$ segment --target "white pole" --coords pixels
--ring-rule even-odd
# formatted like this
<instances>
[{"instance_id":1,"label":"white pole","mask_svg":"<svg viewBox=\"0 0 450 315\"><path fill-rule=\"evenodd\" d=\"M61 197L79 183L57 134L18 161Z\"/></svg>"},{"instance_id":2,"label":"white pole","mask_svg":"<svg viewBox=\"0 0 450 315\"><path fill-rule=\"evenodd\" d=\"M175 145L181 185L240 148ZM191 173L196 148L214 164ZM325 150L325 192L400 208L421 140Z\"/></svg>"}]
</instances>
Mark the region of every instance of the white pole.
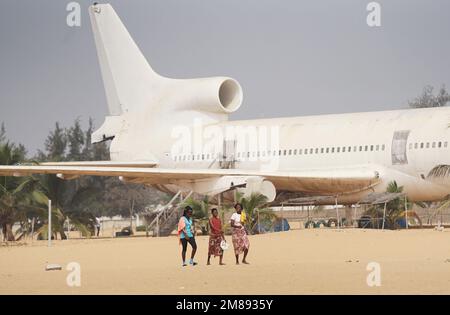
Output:
<instances>
[{"instance_id":1,"label":"white pole","mask_svg":"<svg viewBox=\"0 0 450 315\"><path fill-rule=\"evenodd\" d=\"M51 247L51 238L52 234L51 230L51 212L52 204L50 198L48 201L48 247Z\"/></svg>"},{"instance_id":2,"label":"white pole","mask_svg":"<svg viewBox=\"0 0 450 315\"><path fill-rule=\"evenodd\" d=\"M35 221L35 217L33 217L32 219L31 226L32 224L31 229L31 242L33 242L34 230Z\"/></svg>"},{"instance_id":3,"label":"white pole","mask_svg":"<svg viewBox=\"0 0 450 315\"><path fill-rule=\"evenodd\" d=\"M157 236L158 237L160 236L159 223L159 215L157 215L156 220L157 220L156 222Z\"/></svg>"},{"instance_id":4,"label":"white pole","mask_svg":"<svg viewBox=\"0 0 450 315\"><path fill-rule=\"evenodd\" d=\"M70 228L70 220L68 216L67 218L67 222L68 226L67 233L67 240L69 240Z\"/></svg>"}]
</instances>

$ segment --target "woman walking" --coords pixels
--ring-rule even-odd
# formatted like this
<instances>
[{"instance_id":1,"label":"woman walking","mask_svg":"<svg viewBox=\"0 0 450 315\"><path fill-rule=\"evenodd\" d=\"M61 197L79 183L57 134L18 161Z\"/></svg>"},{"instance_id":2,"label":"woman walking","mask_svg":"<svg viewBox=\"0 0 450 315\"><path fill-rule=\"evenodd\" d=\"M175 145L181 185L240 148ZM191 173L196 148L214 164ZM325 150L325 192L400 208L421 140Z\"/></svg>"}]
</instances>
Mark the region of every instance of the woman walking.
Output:
<instances>
[{"instance_id":1,"label":"woman walking","mask_svg":"<svg viewBox=\"0 0 450 315\"><path fill-rule=\"evenodd\" d=\"M198 264L194 261L194 257L196 253L197 247L195 239L195 235L193 225L192 217L193 211L190 206L186 206L184 210L183 215L180 219L178 225L178 233L181 245L182 245L182 254L181 252L182 260L182 266L187 266L186 259L187 244L189 243L192 248L191 258L190 259L189 264L194 266Z\"/></svg>"},{"instance_id":2,"label":"woman walking","mask_svg":"<svg viewBox=\"0 0 450 315\"><path fill-rule=\"evenodd\" d=\"M221 242L225 240L223 231L222 230L222 223L218 215L218 211L215 207L211 210L212 216L209 221L210 232L209 243L208 256L207 265L210 265L210 261L212 254L214 257L219 256L219 265L225 265L223 262L223 251L221 247Z\"/></svg>"},{"instance_id":3,"label":"woman walking","mask_svg":"<svg viewBox=\"0 0 450 315\"><path fill-rule=\"evenodd\" d=\"M246 258L248 254L250 244L248 238L246 231L244 227L242 218L243 216L242 210L242 206L239 202L234 207L236 211L231 217L230 221L232 229L232 239L236 260L236 264L239 264L239 255L243 253L242 263L248 264Z\"/></svg>"}]
</instances>

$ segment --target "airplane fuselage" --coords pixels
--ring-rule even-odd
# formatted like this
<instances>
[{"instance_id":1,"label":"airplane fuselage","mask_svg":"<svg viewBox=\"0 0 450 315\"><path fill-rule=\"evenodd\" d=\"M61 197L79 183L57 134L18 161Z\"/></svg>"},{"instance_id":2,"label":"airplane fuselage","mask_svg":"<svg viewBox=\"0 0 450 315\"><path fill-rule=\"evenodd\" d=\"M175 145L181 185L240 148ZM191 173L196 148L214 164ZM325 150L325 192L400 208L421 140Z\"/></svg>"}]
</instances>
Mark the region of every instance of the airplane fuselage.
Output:
<instances>
[{"instance_id":1,"label":"airplane fuselage","mask_svg":"<svg viewBox=\"0 0 450 315\"><path fill-rule=\"evenodd\" d=\"M438 200L444 198L450 191L450 182L431 183L427 178L430 171L437 165L450 164L450 108L408 109L403 110L282 118L232 121L226 121L214 124L192 125L185 132L173 133L168 130L164 148L160 147L157 157L161 167L180 168L215 168L258 169L268 168L287 171L322 168L334 168L363 165L376 165L382 167L384 183L378 186L375 191L384 191L389 181L395 180L406 192L411 200ZM275 184L277 191L296 192L295 182L283 181ZM354 203L359 201L368 191L341 196L342 202ZM189 146L182 147L186 137L190 138Z\"/></svg>"}]
</instances>

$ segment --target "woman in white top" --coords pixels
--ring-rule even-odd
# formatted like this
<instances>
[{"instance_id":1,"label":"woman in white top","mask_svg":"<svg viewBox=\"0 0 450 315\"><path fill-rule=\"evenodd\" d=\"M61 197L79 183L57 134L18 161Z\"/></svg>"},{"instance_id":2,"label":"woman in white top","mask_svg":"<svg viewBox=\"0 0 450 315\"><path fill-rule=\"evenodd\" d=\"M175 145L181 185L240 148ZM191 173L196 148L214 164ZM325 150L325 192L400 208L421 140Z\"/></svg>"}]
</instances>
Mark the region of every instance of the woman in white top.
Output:
<instances>
[{"instance_id":1,"label":"woman in white top","mask_svg":"<svg viewBox=\"0 0 450 315\"><path fill-rule=\"evenodd\" d=\"M248 238L246 231L241 220L242 206L239 202L234 207L236 211L231 217L230 222L232 229L232 239L236 260L236 264L239 264L239 255L243 253L244 255L242 261L243 264L248 264L246 258L248 254L250 244Z\"/></svg>"}]
</instances>

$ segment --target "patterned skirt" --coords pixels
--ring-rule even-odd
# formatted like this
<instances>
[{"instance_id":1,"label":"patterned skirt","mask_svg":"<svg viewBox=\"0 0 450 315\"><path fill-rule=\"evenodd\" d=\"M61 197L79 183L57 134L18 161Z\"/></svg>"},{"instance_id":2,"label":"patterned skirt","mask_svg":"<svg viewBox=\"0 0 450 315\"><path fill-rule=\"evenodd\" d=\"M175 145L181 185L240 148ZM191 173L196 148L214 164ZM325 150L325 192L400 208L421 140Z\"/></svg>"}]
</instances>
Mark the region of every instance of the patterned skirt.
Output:
<instances>
[{"instance_id":1,"label":"patterned skirt","mask_svg":"<svg viewBox=\"0 0 450 315\"><path fill-rule=\"evenodd\" d=\"M209 242L208 256L209 255L214 255L214 257L219 256L223 255L223 251L221 247L220 246L221 242L223 239L221 235L210 235Z\"/></svg>"},{"instance_id":2,"label":"patterned skirt","mask_svg":"<svg viewBox=\"0 0 450 315\"><path fill-rule=\"evenodd\" d=\"M244 250L249 249L250 244L245 229L233 228L232 235L232 239L235 255L243 254Z\"/></svg>"}]
</instances>

